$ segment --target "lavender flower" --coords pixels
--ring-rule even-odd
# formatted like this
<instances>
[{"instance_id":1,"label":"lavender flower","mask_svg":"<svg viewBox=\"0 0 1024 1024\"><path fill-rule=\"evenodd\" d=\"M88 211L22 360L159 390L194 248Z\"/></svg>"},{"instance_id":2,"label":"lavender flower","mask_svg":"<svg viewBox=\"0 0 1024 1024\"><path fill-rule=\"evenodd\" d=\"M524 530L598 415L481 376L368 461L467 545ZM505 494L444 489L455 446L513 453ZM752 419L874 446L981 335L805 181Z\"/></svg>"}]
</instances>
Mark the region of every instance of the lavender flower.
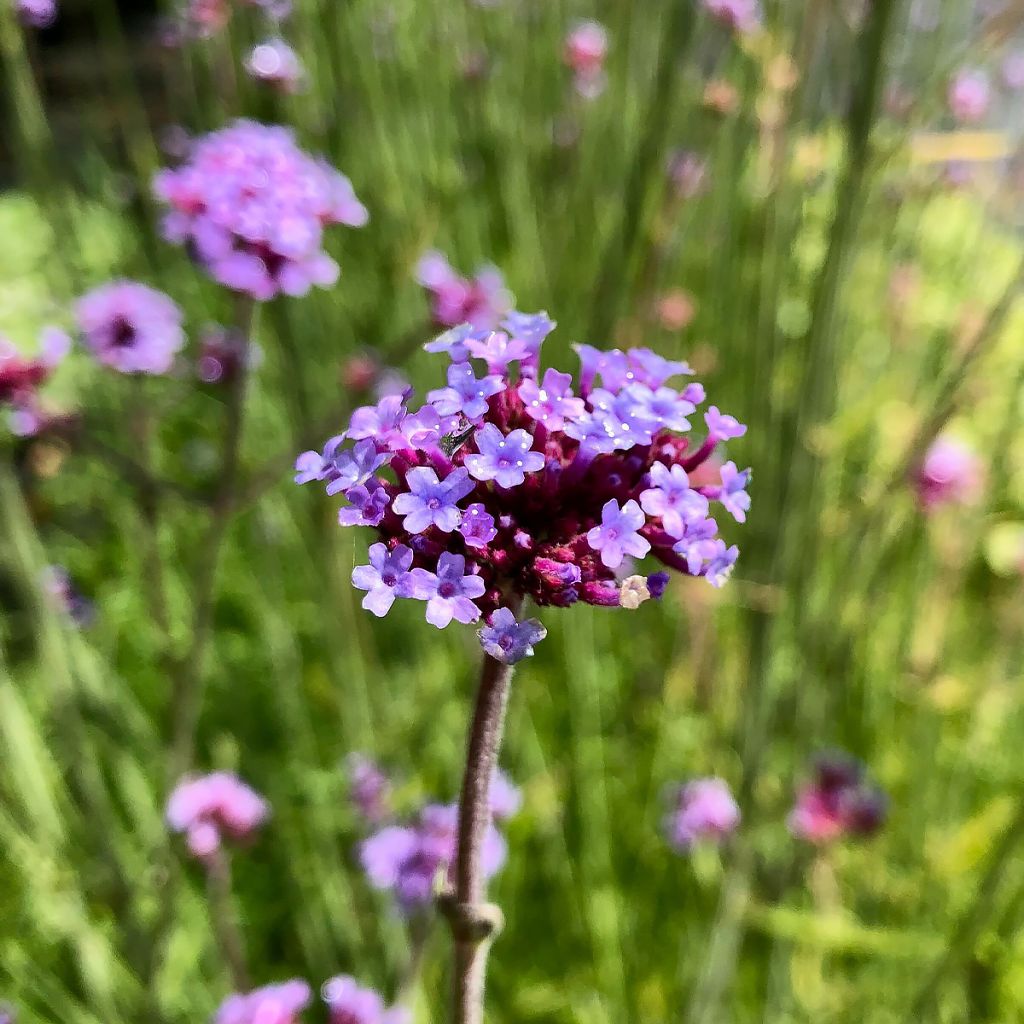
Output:
<instances>
[{"instance_id":1,"label":"lavender flower","mask_svg":"<svg viewBox=\"0 0 1024 1024\"><path fill-rule=\"evenodd\" d=\"M482 647L492 658L507 664L512 664L534 654L534 645L547 635L547 630L535 619L527 619L519 622L509 608L499 608L492 615L489 624L478 631Z\"/></svg>"},{"instance_id":2,"label":"lavender flower","mask_svg":"<svg viewBox=\"0 0 1024 1024\"><path fill-rule=\"evenodd\" d=\"M386 818L390 809L390 799L391 785L389 780L374 761L359 753L352 753L346 761L350 785L350 795L353 803L365 820L373 824L378 824Z\"/></svg>"},{"instance_id":3,"label":"lavender flower","mask_svg":"<svg viewBox=\"0 0 1024 1024\"><path fill-rule=\"evenodd\" d=\"M298 56L289 44L280 38L271 38L255 46L246 59L245 68L248 74L253 78L271 85L286 93L293 93L299 90L304 78L304 70Z\"/></svg>"},{"instance_id":4,"label":"lavender flower","mask_svg":"<svg viewBox=\"0 0 1024 1024\"><path fill-rule=\"evenodd\" d=\"M745 489L749 482L750 476L750 470L738 471L734 462L730 461L724 464L721 469L721 486L717 498L737 522L745 522L746 512L750 508L751 500Z\"/></svg>"},{"instance_id":5,"label":"lavender flower","mask_svg":"<svg viewBox=\"0 0 1024 1024\"><path fill-rule=\"evenodd\" d=\"M983 120L988 111L991 99L991 87L987 74L973 70L961 70L951 81L948 92L948 101L951 112L957 121L966 124L975 124Z\"/></svg>"},{"instance_id":6,"label":"lavender flower","mask_svg":"<svg viewBox=\"0 0 1024 1024\"><path fill-rule=\"evenodd\" d=\"M739 422L735 417L720 412L717 406L710 406L704 416L709 436L717 441L740 437L746 435L747 427Z\"/></svg>"},{"instance_id":7,"label":"lavender flower","mask_svg":"<svg viewBox=\"0 0 1024 1024\"><path fill-rule=\"evenodd\" d=\"M506 288L501 273L493 266L485 266L479 269L472 280L462 278L440 252L430 251L421 258L416 268L416 281L433 294L432 311L435 322L441 326L452 327L468 323L474 329L492 330L504 314L512 307L512 297Z\"/></svg>"},{"instance_id":8,"label":"lavender flower","mask_svg":"<svg viewBox=\"0 0 1024 1024\"><path fill-rule=\"evenodd\" d=\"M474 434L479 454L465 456L465 466L474 478L481 481L495 481L500 487L511 488L524 483L526 473L536 472L544 467L545 460L543 454L532 450L533 438L525 429L517 429L505 435L492 423L488 423Z\"/></svg>"},{"instance_id":9,"label":"lavender flower","mask_svg":"<svg viewBox=\"0 0 1024 1024\"><path fill-rule=\"evenodd\" d=\"M396 513L405 517L404 529L412 534L422 533L432 525L446 534L458 528L463 513L455 504L473 490L466 468L454 469L444 480L439 480L436 472L428 467L417 467L408 472L405 480L409 490L395 497L392 507Z\"/></svg>"},{"instance_id":10,"label":"lavender flower","mask_svg":"<svg viewBox=\"0 0 1024 1024\"><path fill-rule=\"evenodd\" d=\"M196 856L202 858L217 852L224 837L240 840L252 834L269 817L269 807L264 799L235 776L224 772L217 772L203 776L185 778L176 786L169 799L166 811L167 823L174 832L184 833L190 850Z\"/></svg>"},{"instance_id":11,"label":"lavender flower","mask_svg":"<svg viewBox=\"0 0 1024 1024\"><path fill-rule=\"evenodd\" d=\"M397 596L410 596L413 583L410 572L414 552L404 545L398 545L390 553L383 543L371 545L369 551L370 565L355 566L352 572L352 583L356 588L367 592L361 606L378 617L386 616Z\"/></svg>"},{"instance_id":12,"label":"lavender flower","mask_svg":"<svg viewBox=\"0 0 1024 1024\"><path fill-rule=\"evenodd\" d=\"M572 378L570 374L564 374L552 369L547 369L540 387L534 380L526 379L519 385L518 393L524 403L526 415L553 430L562 430L566 419L574 419L584 415L585 407L583 400L572 396Z\"/></svg>"},{"instance_id":13,"label":"lavender flower","mask_svg":"<svg viewBox=\"0 0 1024 1024\"><path fill-rule=\"evenodd\" d=\"M711 542L713 546L713 551L704 568L704 575L712 586L719 588L730 578L740 550L734 545L727 547L723 541L716 540Z\"/></svg>"},{"instance_id":14,"label":"lavender flower","mask_svg":"<svg viewBox=\"0 0 1024 1024\"><path fill-rule=\"evenodd\" d=\"M371 490L362 485L356 485L345 492L345 497L351 504L338 510L338 523L343 526L379 526L390 503L390 499L386 490L378 485Z\"/></svg>"},{"instance_id":15,"label":"lavender flower","mask_svg":"<svg viewBox=\"0 0 1024 1024\"><path fill-rule=\"evenodd\" d=\"M460 413L470 420L480 420L488 410L487 398L504 391L504 384L499 376L487 375L477 380L470 363L455 363L448 367L448 387L430 392L427 398L441 416L452 416Z\"/></svg>"},{"instance_id":16,"label":"lavender flower","mask_svg":"<svg viewBox=\"0 0 1024 1024\"><path fill-rule=\"evenodd\" d=\"M326 492L332 495L365 484L379 468L388 462L390 457L387 453L378 452L377 447L372 440L366 439L357 442L352 449L335 449L329 458L325 458L323 472L328 482Z\"/></svg>"},{"instance_id":17,"label":"lavender flower","mask_svg":"<svg viewBox=\"0 0 1024 1024\"><path fill-rule=\"evenodd\" d=\"M671 537L682 538L685 530L685 524L707 516L709 506L707 498L691 488L686 472L677 464L670 468L657 461L651 466L650 475L651 487L640 493L640 505L647 514L661 519L663 528Z\"/></svg>"},{"instance_id":18,"label":"lavender flower","mask_svg":"<svg viewBox=\"0 0 1024 1024\"><path fill-rule=\"evenodd\" d=\"M481 503L473 503L464 510L459 529L467 546L472 547L484 547L497 536L494 518L486 511L486 507Z\"/></svg>"},{"instance_id":19,"label":"lavender flower","mask_svg":"<svg viewBox=\"0 0 1024 1024\"><path fill-rule=\"evenodd\" d=\"M439 628L445 628L453 619L466 624L475 621L480 617L480 612L472 599L481 597L486 589L483 579L476 575L465 575L465 560L463 556L444 552L440 556L436 573L420 568L412 569L411 595L418 599L427 601L426 620Z\"/></svg>"},{"instance_id":20,"label":"lavender flower","mask_svg":"<svg viewBox=\"0 0 1024 1024\"><path fill-rule=\"evenodd\" d=\"M602 507L602 522L587 533L587 542L592 549L600 553L602 563L608 568L617 569L626 555L641 557L647 554L651 545L639 532L645 521L644 514L637 502L631 499L621 506L613 498Z\"/></svg>"},{"instance_id":21,"label":"lavender flower","mask_svg":"<svg viewBox=\"0 0 1024 1024\"><path fill-rule=\"evenodd\" d=\"M528 342L521 338L513 337L502 331L490 331L482 335L472 335L466 338L465 345L466 355L485 361L489 374L507 375L512 363L520 363L527 368L531 367L535 359L535 354Z\"/></svg>"},{"instance_id":22,"label":"lavender flower","mask_svg":"<svg viewBox=\"0 0 1024 1024\"><path fill-rule=\"evenodd\" d=\"M15 0L16 9L22 23L32 28L43 29L50 27L56 21L58 10L56 0Z\"/></svg>"},{"instance_id":23,"label":"lavender flower","mask_svg":"<svg viewBox=\"0 0 1024 1024\"><path fill-rule=\"evenodd\" d=\"M296 459L294 466L296 472L294 479L297 484L303 484L317 480L329 479L332 472L331 468L334 457L340 446L344 441L347 435L343 434L330 438L325 444L322 453L308 451L300 454Z\"/></svg>"},{"instance_id":24,"label":"lavender flower","mask_svg":"<svg viewBox=\"0 0 1024 1024\"><path fill-rule=\"evenodd\" d=\"M667 836L672 846L680 852L687 852L698 842L703 840L720 841L734 831L741 819L740 811L726 782L718 778L704 778L695 780L679 788L676 795L676 804L665 823Z\"/></svg>"},{"instance_id":25,"label":"lavender flower","mask_svg":"<svg viewBox=\"0 0 1024 1024\"><path fill-rule=\"evenodd\" d=\"M491 813L495 820L502 821L515 816L521 808L523 799L521 790L513 783L508 775L498 767L492 778L489 797Z\"/></svg>"},{"instance_id":26,"label":"lavender flower","mask_svg":"<svg viewBox=\"0 0 1024 1024\"><path fill-rule=\"evenodd\" d=\"M361 987L352 977L340 975L327 980L322 987L321 996L328 1008L330 1024L408 1024L411 1015L401 1007L388 1009L377 992L369 988Z\"/></svg>"},{"instance_id":27,"label":"lavender flower","mask_svg":"<svg viewBox=\"0 0 1024 1024\"><path fill-rule=\"evenodd\" d=\"M175 355L185 344L181 310L167 295L140 283L121 280L100 287L88 293L79 300L76 307L77 322L84 342L99 361L123 373L164 374L170 369Z\"/></svg>"},{"instance_id":28,"label":"lavender flower","mask_svg":"<svg viewBox=\"0 0 1024 1024\"><path fill-rule=\"evenodd\" d=\"M214 1024L296 1024L299 1014L310 1004L312 993L309 984L299 979L294 979L286 982L264 986L245 994L233 994L222 1002L214 1018Z\"/></svg>"},{"instance_id":29,"label":"lavender flower","mask_svg":"<svg viewBox=\"0 0 1024 1024\"><path fill-rule=\"evenodd\" d=\"M322 249L323 228L328 224L364 225L369 217L345 175L300 151L290 130L242 120L198 140L181 168L159 172L153 185L157 196L171 207L162 227L169 241L185 244L217 282L264 302L279 294L304 295L314 285L329 287L338 277L338 265Z\"/></svg>"}]
</instances>

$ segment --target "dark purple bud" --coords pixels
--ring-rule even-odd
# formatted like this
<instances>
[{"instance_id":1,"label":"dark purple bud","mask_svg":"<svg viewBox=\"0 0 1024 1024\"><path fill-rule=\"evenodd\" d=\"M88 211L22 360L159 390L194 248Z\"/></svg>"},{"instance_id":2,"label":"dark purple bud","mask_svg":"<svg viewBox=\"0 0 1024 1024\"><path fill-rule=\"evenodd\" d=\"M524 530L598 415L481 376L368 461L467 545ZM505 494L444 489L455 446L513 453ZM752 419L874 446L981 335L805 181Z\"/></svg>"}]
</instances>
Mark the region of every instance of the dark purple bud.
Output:
<instances>
[{"instance_id":1,"label":"dark purple bud","mask_svg":"<svg viewBox=\"0 0 1024 1024\"><path fill-rule=\"evenodd\" d=\"M824 791L828 792L858 785L863 775L863 765L859 760L841 751L828 751L820 754L815 758L814 769L818 785Z\"/></svg>"},{"instance_id":2,"label":"dark purple bud","mask_svg":"<svg viewBox=\"0 0 1024 1024\"><path fill-rule=\"evenodd\" d=\"M648 590L652 599L658 600L662 598L667 588L670 578L669 574L661 571L648 575L646 583Z\"/></svg>"},{"instance_id":3,"label":"dark purple bud","mask_svg":"<svg viewBox=\"0 0 1024 1024\"><path fill-rule=\"evenodd\" d=\"M887 798L879 789L871 787L861 787L855 790L848 791L843 800L843 815L850 833L861 836L870 836L877 832L884 823L887 813Z\"/></svg>"}]
</instances>

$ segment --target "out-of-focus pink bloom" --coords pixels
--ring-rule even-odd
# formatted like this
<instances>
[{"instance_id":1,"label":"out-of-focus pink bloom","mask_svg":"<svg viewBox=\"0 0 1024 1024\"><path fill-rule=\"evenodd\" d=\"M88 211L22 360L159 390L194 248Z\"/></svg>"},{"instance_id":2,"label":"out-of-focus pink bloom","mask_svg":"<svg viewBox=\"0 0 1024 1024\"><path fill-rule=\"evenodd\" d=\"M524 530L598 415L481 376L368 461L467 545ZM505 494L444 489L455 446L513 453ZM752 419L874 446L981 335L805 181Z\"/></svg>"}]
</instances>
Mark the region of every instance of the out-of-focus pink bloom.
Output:
<instances>
[{"instance_id":1,"label":"out-of-focus pink bloom","mask_svg":"<svg viewBox=\"0 0 1024 1024\"><path fill-rule=\"evenodd\" d=\"M1016 91L1024 89L1024 51L1016 51L1006 56L1002 66L1002 75L1005 85L1010 89Z\"/></svg>"},{"instance_id":2,"label":"out-of-focus pink bloom","mask_svg":"<svg viewBox=\"0 0 1024 1024\"><path fill-rule=\"evenodd\" d=\"M667 839L680 852L689 851L695 843L703 840L720 841L733 832L741 820L741 813L727 783L719 778L709 777L692 781L678 788L675 799L675 806L665 820Z\"/></svg>"},{"instance_id":3,"label":"out-of-focus pink bloom","mask_svg":"<svg viewBox=\"0 0 1024 1024\"><path fill-rule=\"evenodd\" d=\"M926 510L945 504L971 504L980 498L983 486L983 474L981 460L971 447L959 439L949 436L942 436L935 441L929 449L916 475L915 482L919 501Z\"/></svg>"},{"instance_id":4,"label":"out-of-focus pink bloom","mask_svg":"<svg viewBox=\"0 0 1024 1024\"><path fill-rule=\"evenodd\" d=\"M948 92L948 102L951 113L960 122L966 124L975 124L983 120L988 111L991 97L991 89L988 77L984 72L969 70L962 70L954 77L950 84Z\"/></svg>"},{"instance_id":5,"label":"out-of-focus pink bloom","mask_svg":"<svg viewBox=\"0 0 1024 1024\"><path fill-rule=\"evenodd\" d=\"M462 278L441 252L431 250L424 255L417 265L415 277L418 283L432 294L432 317L439 326L452 327L467 323L479 330L492 330L513 305L513 297L505 286L503 276L495 266L486 265L478 269L473 279Z\"/></svg>"},{"instance_id":6,"label":"out-of-focus pink bloom","mask_svg":"<svg viewBox=\"0 0 1024 1024\"><path fill-rule=\"evenodd\" d=\"M240 993L233 994L222 1002L214 1019L214 1024L296 1024L299 1014L309 1005L312 995L310 986L299 978L284 982L265 986L244 994Z\"/></svg>"},{"instance_id":7,"label":"out-of-focus pink bloom","mask_svg":"<svg viewBox=\"0 0 1024 1024\"><path fill-rule=\"evenodd\" d=\"M711 16L730 29L740 32L747 32L755 30L761 23L761 10L758 0L704 0L704 7Z\"/></svg>"},{"instance_id":8,"label":"out-of-focus pink bloom","mask_svg":"<svg viewBox=\"0 0 1024 1024\"><path fill-rule=\"evenodd\" d=\"M696 312L694 301L688 293L680 289L677 289L666 293L660 298L657 304L657 315L662 327L670 331L678 331L683 329L691 323Z\"/></svg>"},{"instance_id":9,"label":"out-of-focus pink bloom","mask_svg":"<svg viewBox=\"0 0 1024 1024\"><path fill-rule=\"evenodd\" d=\"M64 332L51 327L41 333L39 355L35 357L24 357L13 344L0 334L0 408L7 406L10 410L9 422L12 432L18 436L31 436L40 432L51 420L50 414L45 411L39 397L39 390L45 384L70 348L70 339Z\"/></svg>"},{"instance_id":10,"label":"out-of-focus pink bloom","mask_svg":"<svg viewBox=\"0 0 1024 1024\"><path fill-rule=\"evenodd\" d=\"M293 93L298 91L304 79L304 69L295 51L281 38L272 38L256 45L246 59L245 68L251 77L272 85L286 93Z\"/></svg>"},{"instance_id":11,"label":"out-of-focus pink bloom","mask_svg":"<svg viewBox=\"0 0 1024 1024\"><path fill-rule=\"evenodd\" d=\"M813 780L799 789L795 805L788 818L788 827L795 836L815 844L824 844L849 835L865 837L874 833L885 823L886 799L881 790L864 782L864 767L858 760L840 752L820 755L815 763Z\"/></svg>"},{"instance_id":12,"label":"out-of-focus pink bloom","mask_svg":"<svg viewBox=\"0 0 1024 1024\"><path fill-rule=\"evenodd\" d=\"M202 381L208 384L224 384L234 379L243 368L251 369L259 364L262 354L253 342L248 343L236 331L218 326L208 328L201 337L200 346L200 355L196 365L197 374Z\"/></svg>"},{"instance_id":13,"label":"out-of-focus pink bloom","mask_svg":"<svg viewBox=\"0 0 1024 1024\"><path fill-rule=\"evenodd\" d=\"M352 753L347 760L347 766L351 800L364 819L373 825L378 825L386 819L390 812L391 782L374 761L358 753Z\"/></svg>"},{"instance_id":14,"label":"out-of-focus pink bloom","mask_svg":"<svg viewBox=\"0 0 1024 1024\"><path fill-rule=\"evenodd\" d=\"M173 831L184 834L191 852L198 857L205 857L217 852L223 838L238 840L245 839L264 823L269 815L269 807L265 800L234 775L224 772L215 772L208 775L183 779L175 788L169 799L166 811L167 824Z\"/></svg>"},{"instance_id":15,"label":"out-of-focus pink bloom","mask_svg":"<svg viewBox=\"0 0 1024 1024\"><path fill-rule=\"evenodd\" d=\"M207 38L215 34L225 27L232 14L233 0L187 0L184 15L184 21L190 33L200 38ZM282 20L291 12L291 0L238 0L260 10L276 23Z\"/></svg>"},{"instance_id":16,"label":"out-of-focus pink bloom","mask_svg":"<svg viewBox=\"0 0 1024 1024\"><path fill-rule=\"evenodd\" d=\"M340 975L325 981L321 991L321 995L329 1010L330 1024L407 1024L412 1019L409 1011L402 1007L386 1008L381 997L375 990L361 986L352 977Z\"/></svg>"},{"instance_id":17,"label":"out-of-focus pink bloom","mask_svg":"<svg viewBox=\"0 0 1024 1024\"><path fill-rule=\"evenodd\" d=\"M56 21L58 10L56 0L16 0L16 7L19 17L24 24L30 27L40 29L47 28Z\"/></svg>"},{"instance_id":18,"label":"out-of-focus pink bloom","mask_svg":"<svg viewBox=\"0 0 1024 1024\"><path fill-rule=\"evenodd\" d=\"M605 83L604 63L608 52L608 34L604 26L595 21L586 21L577 25L566 37L564 48L564 60L574 73L574 84L577 91L585 98L594 98L603 90Z\"/></svg>"}]
</instances>

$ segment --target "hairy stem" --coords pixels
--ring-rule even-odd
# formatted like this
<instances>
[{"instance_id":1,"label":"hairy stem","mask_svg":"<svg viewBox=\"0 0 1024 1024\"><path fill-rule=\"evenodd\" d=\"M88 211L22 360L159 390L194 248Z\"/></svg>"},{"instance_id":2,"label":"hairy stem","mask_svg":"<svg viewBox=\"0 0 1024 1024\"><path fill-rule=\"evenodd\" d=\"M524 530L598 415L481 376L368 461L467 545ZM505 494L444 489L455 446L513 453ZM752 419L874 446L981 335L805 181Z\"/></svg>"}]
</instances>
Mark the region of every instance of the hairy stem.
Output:
<instances>
[{"instance_id":1,"label":"hairy stem","mask_svg":"<svg viewBox=\"0 0 1024 1024\"><path fill-rule=\"evenodd\" d=\"M490 788L499 753L513 668L485 655L468 739L466 759L459 806L458 845L454 890L441 905L449 922L454 940L453 995L453 1024L483 1024L486 965L490 944L503 924L500 909L485 902L486 881L482 868L482 849L487 830L491 823Z\"/></svg>"},{"instance_id":2,"label":"hairy stem","mask_svg":"<svg viewBox=\"0 0 1024 1024\"><path fill-rule=\"evenodd\" d=\"M207 874L207 885L210 913L222 955L230 973L235 990L242 992L247 991L250 986L244 942L235 909L232 893L232 876L229 856L222 847L206 858Z\"/></svg>"}]
</instances>

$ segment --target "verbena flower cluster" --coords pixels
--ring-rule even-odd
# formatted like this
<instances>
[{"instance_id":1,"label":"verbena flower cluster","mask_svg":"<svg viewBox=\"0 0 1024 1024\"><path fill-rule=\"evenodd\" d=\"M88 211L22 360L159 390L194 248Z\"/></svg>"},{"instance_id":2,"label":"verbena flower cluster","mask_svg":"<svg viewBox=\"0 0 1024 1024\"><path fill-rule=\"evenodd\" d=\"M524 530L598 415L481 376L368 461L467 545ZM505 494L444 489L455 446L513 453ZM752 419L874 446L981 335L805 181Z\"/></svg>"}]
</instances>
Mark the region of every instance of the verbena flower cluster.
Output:
<instances>
[{"instance_id":1,"label":"verbena flower cluster","mask_svg":"<svg viewBox=\"0 0 1024 1024\"><path fill-rule=\"evenodd\" d=\"M321 481L330 495L343 494L348 503L338 512L341 526L370 526L380 538L369 550L369 563L353 570L353 585L366 592L362 607L382 617L399 597L425 602L426 620L437 627L486 620L479 637L488 653L510 663L528 655L545 633L537 622L518 623L514 613L524 596L543 606L567 607L578 602L631 609L665 591L667 573L630 574L631 561L651 554L665 566L721 586L731 573L739 551L721 539L713 505L741 523L747 518L750 471L725 461L712 482L696 485L691 479L724 441L744 435L747 428L713 405L706 410L700 443L690 440L691 418L705 398L703 386L693 381L680 391L666 382L692 372L686 363L670 361L645 348L604 351L577 345L582 366L577 395L570 374L540 369L540 345L555 325L543 314L515 313L496 331L458 327L425 346L428 351L448 354L447 386L429 392L425 406L410 412L408 394L356 409L345 432L329 440L322 452L305 452L296 461L296 482Z\"/></svg>"},{"instance_id":2,"label":"verbena flower cluster","mask_svg":"<svg viewBox=\"0 0 1024 1024\"><path fill-rule=\"evenodd\" d=\"M311 987L300 978L268 985L244 993L231 994L220 1006L214 1019L214 1024L297 1024L303 1011L307 1009L312 999ZM361 986L351 977L339 974L325 982L321 990L321 996L327 1008L330 1024L406 1024L412 1018L406 1009L398 1007L388 1008L379 994L372 989Z\"/></svg>"},{"instance_id":3,"label":"verbena flower cluster","mask_svg":"<svg viewBox=\"0 0 1024 1024\"><path fill-rule=\"evenodd\" d=\"M736 829L741 819L740 810L726 782L720 778L711 777L693 780L675 789L672 809L665 819L665 831L670 844L680 852L687 852L697 843L703 841L721 841Z\"/></svg>"},{"instance_id":4,"label":"verbena flower cluster","mask_svg":"<svg viewBox=\"0 0 1024 1024\"><path fill-rule=\"evenodd\" d=\"M51 419L40 397L40 391L50 378L70 348L70 340L64 332L48 327L41 333L38 357L26 357L6 338L0 335L0 408L7 408L10 429L16 436L30 436L39 432Z\"/></svg>"},{"instance_id":5,"label":"verbena flower cluster","mask_svg":"<svg viewBox=\"0 0 1024 1024\"><path fill-rule=\"evenodd\" d=\"M431 311L434 322L440 327L454 327L466 322L479 330L496 328L502 317L512 309L513 297L507 289L501 272L492 265L481 266L472 279L462 277L442 253L432 250L422 256L416 267L416 280L432 295Z\"/></svg>"},{"instance_id":6,"label":"verbena flower cluster","mask_svg":"<svg viewBox=\"0 0 1024 1024\"><path fill-rule=\"evenodd\" d=\"M157 196L171 207L163 222L164 235L172 242L184 244L217 282L262 302L282 293L303 296L313 285L328 286L337 281L338 265L322 248L324 228L332 223L360 227L368 221L367 209L359 202L348 178L324 162L302 152L289 129L242 120L196 141L184 165L158 173L154 185Z\"/></svg>"},{"instance_id":7,"label":"verbena flower cluster","mask_svg":"<svg viewBox=\"0 0 1024 1024\"><path fill-rule=\"evenodd\" d=\"M184 834L190 851L197 857L208 857L216 852L224 839L242 840L248 837L265 822L269 815L269 806L263 798L234 775L224 772L216 772L207 775L183 779L172 792L167 805L166 816L168 824L173 831Z\"/></svg>"},{"instance_id":8,"label":"verbena flower cluster","mask_svg":"<svg viewBox=\"0 0 1024 1024\"><path fill-rule=\"evenodd\" d=\"M360 859L372 887L392 893L400 910L407 916L432 906L439 881L454 868L457 853L458 805L430 803L422 808L410 824L385 826L367 839L360 848ZM481 865L486 878L493 877L504 865L507 850L505 840L494 823L515 816L521 805L521 794L504 774L498 771L493 778L490 795L491 822L485 835Z\"/></svg>"},{"instance_id":9,"label":"verbena flower cluster","mask_svg":"<svg viewBox=\"0 0 1024 1024\"><path fill-rule=\"evenodd\" d=\"M886 798L880 789L866 782L864 765L856 759L840 752L819 755L815 763L811 781L798 791L796 804L789 817L788 823L791 833L814 844L822 844L847 836L868 836L874 834L884 823L886 811Z\"/></svg>"}]
</instances>

